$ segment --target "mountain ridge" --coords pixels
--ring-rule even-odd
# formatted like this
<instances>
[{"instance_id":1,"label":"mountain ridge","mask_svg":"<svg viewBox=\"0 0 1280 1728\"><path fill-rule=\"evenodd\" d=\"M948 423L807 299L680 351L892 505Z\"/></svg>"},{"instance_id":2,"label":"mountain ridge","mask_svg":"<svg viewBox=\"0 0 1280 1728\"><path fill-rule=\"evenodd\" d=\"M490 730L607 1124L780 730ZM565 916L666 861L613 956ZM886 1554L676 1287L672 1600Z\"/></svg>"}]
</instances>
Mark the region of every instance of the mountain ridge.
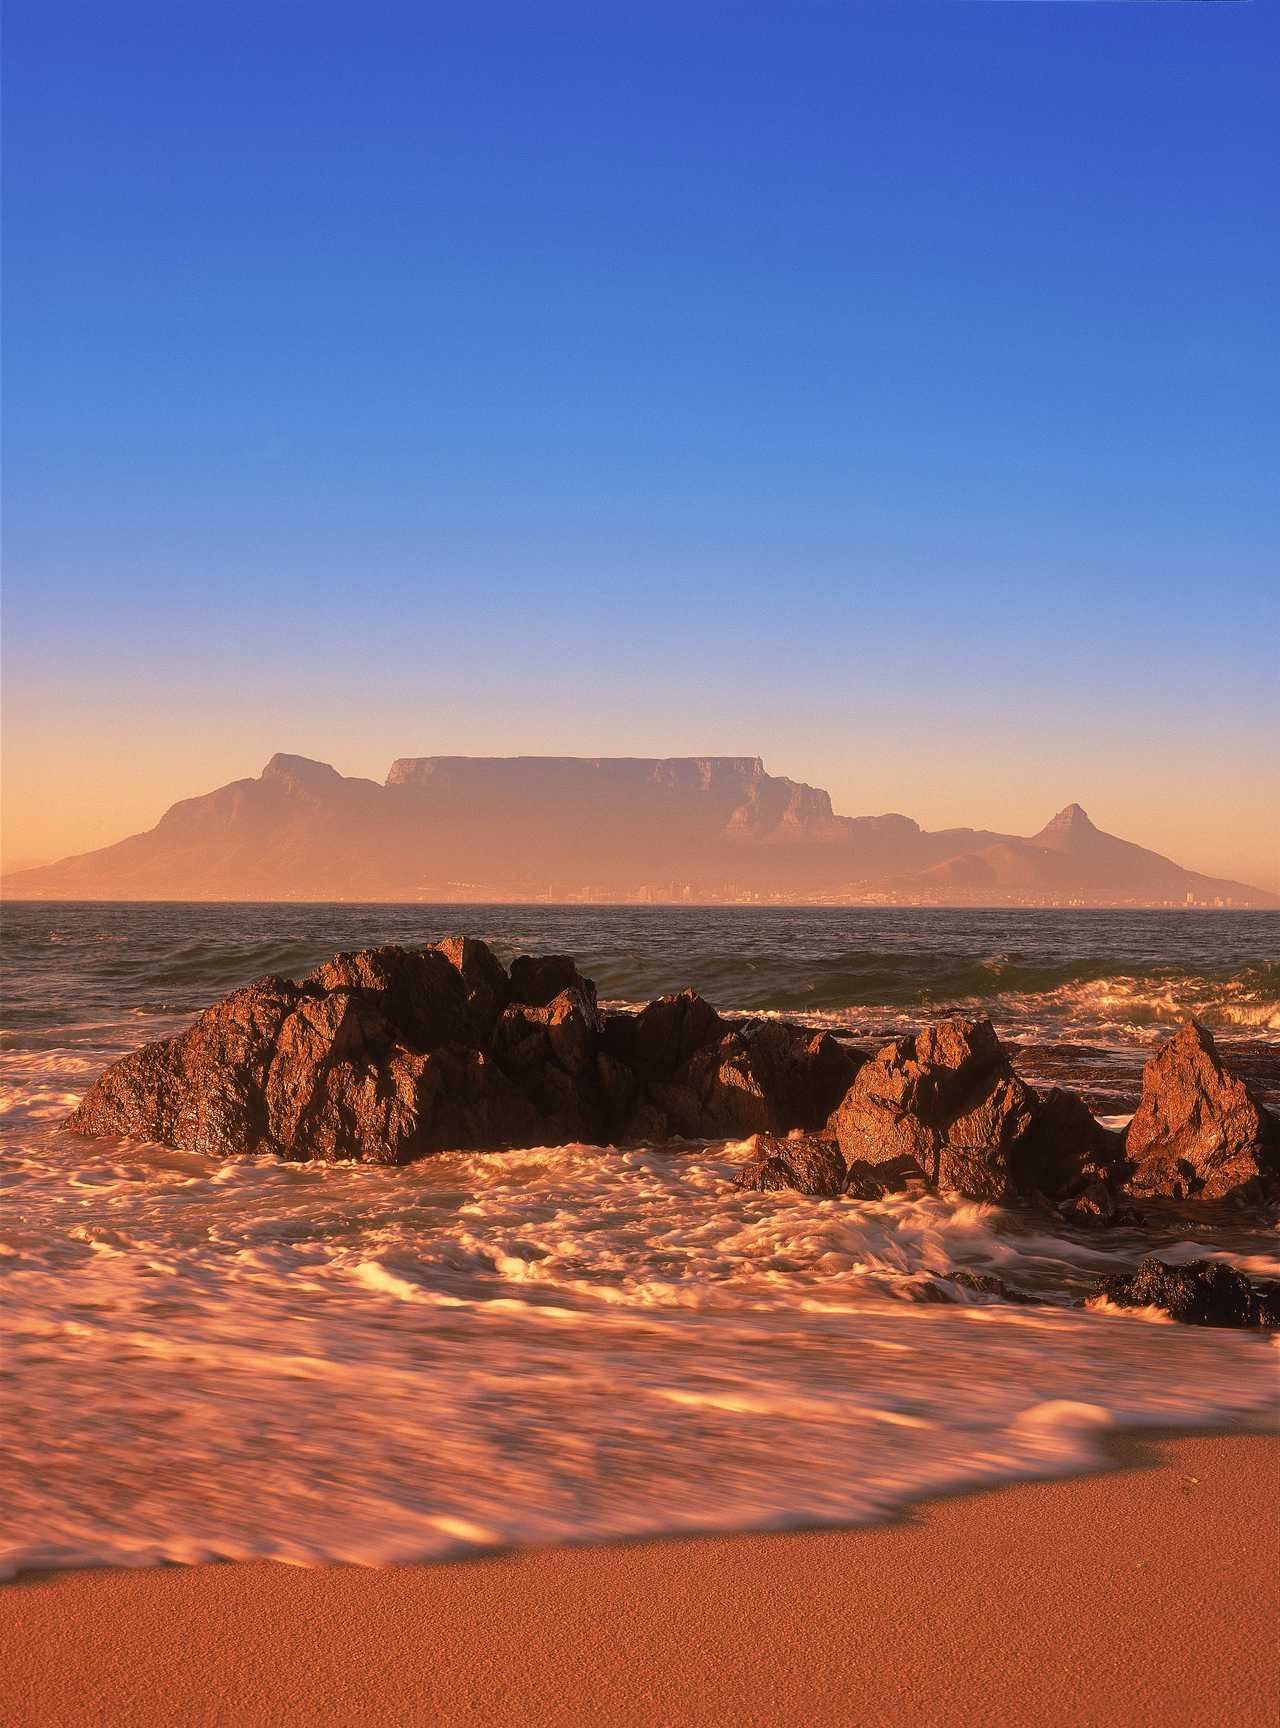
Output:
<instances>
[{"instance_id":1,"label":"mountain ridge","mask_svg":"<svg viewBox=\"0 0 1280 1728\"><path fill-rule=\"evenodd\" d=\"M172 804L153 828L107 847L8 875L0 884L7 898L203 900L592 900L647 899L947 903L1233 904L1274 907L1280 900L1260 889L1186 870L1166 857L1097 829L1079 804L1068 804L1031 838L966 827L929 832L900 812L854 817L837 814L826 790L767 772L761 757L400 757L383 781L345 776L326 763L284 752L273 755L260 774Z\"/></svg>"}]
</instances>

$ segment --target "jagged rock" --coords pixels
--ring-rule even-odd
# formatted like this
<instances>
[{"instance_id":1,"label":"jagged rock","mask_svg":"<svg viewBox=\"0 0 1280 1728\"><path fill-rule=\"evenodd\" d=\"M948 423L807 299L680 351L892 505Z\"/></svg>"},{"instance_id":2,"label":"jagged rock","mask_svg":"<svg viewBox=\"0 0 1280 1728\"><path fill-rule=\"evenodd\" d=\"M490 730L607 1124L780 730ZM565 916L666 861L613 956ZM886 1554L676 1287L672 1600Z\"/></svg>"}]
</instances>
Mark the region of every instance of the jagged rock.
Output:
<instances>
[{"instance_id":1,"label":"jagged rock","mask_svg":"<svg viewBox=\"0 0 1280 1728\"><path fill-rule=\"evenodd\" d=\"M416 1050L427 1051L451 1042L466 1044L475 1041L478 1029L473 1022L468 993L459 969L442 953L432 950L409 950L395 945L339 954L302 979L303 989L312 984L324 993L350 991L377 1005L402 1040Z\"/></svg>"},{"instance_id":2,"label":"jagged rock","mask_svg":"<svg viewBox=\"0 0 1280 1728\"><path fill-rule=\"evenodd\" d=\"M299 984L271 975L235 992L201 1016L191 1028L174 1038L145 1045L108 1066L67 1121L69 1130L90 1136L143 1135L163 1143L209 1154L274 1149L268 1133L265 1089L281 1028L304 994Z\"/></svg>"},{"instance_id":3,"label":"jagged rock","mask_svg":"<svg viewBox=\"0 0 1280 1728\"><path fill-rule=\"evenodd\" d=\"M930 1184L981 1199L1006 1199L1017 1186L1011 1161L1033 1121L1037 1102L1034 1092L1015 1074L989 1021L944 1020L915 1036L888 1044L860 1068L849 1090L832 1114L829 1123L849 1164L913 1161Z\"/></svg>"},{"instance_id":4,"label":"jagged rock","mask_svg":"<svg viewBox=\"0 0 1280 1728\"><path fill-rule=\"evenodd\" d=\"M293 1158L354 1159L394 1164L451 1147L514 1145L539 1138L540 1113L485 1053L452 1041L452 1034L470 1029L470 1008L458 973L441 955L382 949L336 957L299 984L268 977L213 1006L187 1032L133 1052L104 1071L66 1126L85 1134L141 1135L187 1149L219 1155L266 1152Z\"/></svg>"},{"instance_id":5,"label":"jagged rock","mask_svg":"<svg viewBox=\"0 0 1280 1728\"><path fill-rule=\"evenodd\" d=\"M1056 1086L1039 1098L1032 1121L1018 1144L1013 1161L1015 1178L1023 1192L1037 1192L1049 1199L1065 1199L1090 1190L1115 1186L1123 1179L1124 1137L1098 1123L1079 1094Z\"/></svg>"},{"instance_id":6,"label":"jagged rock","mask_svg":"<svg viewBox=\"0 0 1280 1728\"><path fill-rule=\"evenodd\" d=\"M1115 1189L1098 1180L1080 1193L1058 1204L1057 1213L1069 1224L1085 1228L1133 1226L1141 1225L1143 1221L1141 1214L1117 1201Z\"/></svg>"},{"instance_id":7,"label":"jagged rock","mask_svg":"<svg viewBox=\"0 0 1280 1728\"><path fill-rule=\"evenodd\" d=\"M592 1138L600 1131L604 1110L596 1062L601 1024L593 987L576 984L563 989L544 1006L533 1006L520 1001L510 1003L498 1020L493 1039L494 1060L533 1099L547 1119L546 1135L555 1140Z\"/></svg>"},{"instance_id":8,"label":"jagged rock","mask_svg":"<svg viewBox=\"0 0 1280 1728\"><path fill-rule=\"evenodd\" d=\"M668 1080L698 1051L724 1037L731 1027L695 990L687 989L654 1000L637 1013L607 1015L604 1031L606 1052L646 1080Z\"/></svg>"},{"instance_id":9,"label":"jagged rock","mask_svg":"<svg viewBox=\"0 0 1280 1728\"><path fill-rule=\"evenodd\" d=\"M863 1200L877 1200L889 1193L903 1192L915 1185L922 1187L926 1185L924 1174L919 1165L909 1156L874 1164L862 1159L848 1165L845 1192L852 1198Z\"/></svg>"},{"instance_id":10,"label":"jagged rock","mask_svg":"<svg viewBox=\"0 0 1280 1728\"><path fill-rule=\"evenodd\" d=\"M741 1138L760 1133L784 1134L793 1129L819 1130L865 1057L842 1046L830 1035L778 1021L753 1019L730 1029L715 1041L699 1046L668 1081L651 1081L638 1117L653 1126L665 1122L669 1133L692 1138Z\"/></svg>"},{"instance_id":11,"label":"jagged rock","mask_svg":"<svg viewBox=\"0 0 1280 1728\"><path fill-rule=\"evenodd\" d=\"M498 1017L508 1003L510 984L506 971L486 943L474 938L460 936L448 938L434 944L432 949L451 963L460 975L466 995L473 1026L479 1043L487 1044L492 1036Z\"/></svg>"},{"instance_id":12,"label":"jagged rock","mask_svg":"<svg viewBox=\"0 0 1280 1728\"><path fill-rule=\"evenodd\" d=\"M509 978L509 1002L543 1008L565 991L576 991L590 1001L593 1011L596 1005L595 983L581 976L572 957L560 955L536 956L522 955L512 961Z\"/></svg>"},{"instance_id":13,"label":"jagged rock","mask_svg":"<svg viewBox=\"0 0 1280 1728\"><path fill-rule=\"evenodd\" d=\"M735 1188L759 1191L793 1189L804 1195L828 1198L836 1197L843 1191L846 1174L844 1158L833 1140L810 1135L781 1138L770 1135L759 1135L752 1161L743 1167L735 1181Z\"/></svg>"},{"instance_id":14,"label":"jagged rock","mask_svg":"<svg viewBox=\"0 0 1280 1728\"><path fill-rule=\"evenodd\" d=\"M951 1283L960 1287L962 1291L995 1297L1000 1300L1020 1305L1043 1305L1045 1299L1009 1286L999 1277L993 1274L959 1270L946 1275Z\"/></svg>"},{"instance_id":15,"label":"jagged rock","mask_svg":"<svg viewBox=\"0 0 1280 1728\"><path fill-rule=\"evenodd\" d=\"M866 1058L828 1035L776 1020L751 1021L726 1035L718 1044L698 1050L677 1076L677 1082L696 1096L705 1134L711 1136L821 1128Z\"/></svg>"},{"instance_id":16,"label":"jagged rock","mask_svg":"<svg viewBox=\"0 0 1280 1728\"><path fill-rule=\"evenodd\" d=\"M1158 1307L1180 1322L1206 1326L1243 1327L1280 1325L1280 1282L1252 1282L1243 1273L1221 1262L1197 1260L1174 1266L1153 1256L1142 1259L1135 1274L1110 1276L1099 1281L1096 1294L1121 1307Z\"/></svg>"},{"instance_id":17,"label":"jagged rock","mask_svg":"<svg viewBox=\"0 0 1280 1728\"><path fill-rule=\"evenodd\" d=\"M1134 1170L1129 1183L1133 1192L1174 1198L1197 1197L1211 1200L1252 1193L1280 1175L1280 1122L1266 1111L1245 1082L1226 1073L1208 1029L1189 1020L1144 1068L1141 1101L1126 1133L1125 1150Z\"/></svg>"}]
</instances>

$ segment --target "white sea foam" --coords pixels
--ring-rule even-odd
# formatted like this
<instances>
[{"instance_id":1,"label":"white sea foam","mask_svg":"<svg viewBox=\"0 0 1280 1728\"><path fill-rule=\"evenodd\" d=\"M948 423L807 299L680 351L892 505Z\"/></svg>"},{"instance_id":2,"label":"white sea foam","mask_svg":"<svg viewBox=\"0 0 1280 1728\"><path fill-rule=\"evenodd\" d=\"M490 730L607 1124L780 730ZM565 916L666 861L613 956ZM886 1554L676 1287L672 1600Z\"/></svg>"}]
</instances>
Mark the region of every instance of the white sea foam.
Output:
<instances>
[{"instance_id":1,"label":"white sea foam","mask_svg":"<svg viewBox=\"0 0 1280 1728\"><path fill-rule=\"evenodd\" d=\"M1275 1404L1277 1352L1266 1338L1143 1323L1146 1316L1069 1307L939 1306L914 1300L949 1269L964 1265L1047 1290L1133 1260L1133 1246L1028 1233L997 1209L930 1197L861 1204L735 1192L731 1178L745 1146L682 1154L580 1147L440 1158L406 1170L200 1159L180 1153L64 1142L5 1159L4 1316L17 1392L0 1447L6 1567L262 1556L304 1564L337 1559L375 1564L508 1543L875 1519L909 1498L971 1484L1088 1467L1108 1425L1255 1419Z\"/></svg>"}]
</instances>

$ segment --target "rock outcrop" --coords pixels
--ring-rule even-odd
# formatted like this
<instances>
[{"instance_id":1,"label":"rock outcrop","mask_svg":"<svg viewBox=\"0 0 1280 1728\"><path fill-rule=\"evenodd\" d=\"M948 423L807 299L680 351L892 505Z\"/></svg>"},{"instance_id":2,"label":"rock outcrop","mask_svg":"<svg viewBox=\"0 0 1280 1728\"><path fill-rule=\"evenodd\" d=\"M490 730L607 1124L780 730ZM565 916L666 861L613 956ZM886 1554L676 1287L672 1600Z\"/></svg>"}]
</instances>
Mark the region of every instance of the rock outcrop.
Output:
<instances>
[{"instance_id":1,"label":"rock outcrop","mask_svg":"<svg viewBox=\"0 0 1280 1728\"><path fill-rule=\"evenodd\" d=\"M916 1186L988 1201L1049 1203L1073 1225L1136 1223L1125 1192L1178 1200L1262 1198L1277 1178L1277 1126L1243 1081L1225 1073L1207 1031L1189 1024L1152 1060L1144 1076L1142 1103L1125 1141L1101 1127L1078 1096L1057 1087L1042 1097L1017 1075L989 1020L950 1020L884 1046L872 1059L823 1032L772 1018L726 1019L692 989L664 996L637 1013L602 1013L594 986L567 956L521 956L506 970L483 941L455 937L419 951L390 946L337 955L298 982L271 976L229 995L178 1036L142 1047L106 1069L66 1124L86 1135L134 1135L218 1156L262 1152L293 1158L401 1163L440 1151L576 1142L616 1143L759 1138L738 1186L871 1200Z\"/></svg>"},{"instance_id":2,"label":"rock outcrop","mask_svg":"<svg viewBox=\"0 0 1280 1728\"><path fill-rule=\"evenodd\" d=\"M1153 1256L1143 1259L1134 1274L1112 1276L1101 1280L1095 1294L1120 1307L1157 1307L1186 1324L1226 1327L1280 1326L1280 1282L1253 1282L1241 1272L1221 1262L1200 1260L1173 1265Z\"/></svg>"},{"instance_id":3,"label":"rock outcrop","mask_svg":"<svg viewBox=\"0 0 1280 1728\"><path fill-rule=\"evenodd\" d=\"M477 967L498 987L474 943L413 952L393 947L339 955L296 983L270 976L230 995L177 1037L142 1047L106 1069L66 1124L87 1135L140 1135L186 1149L218 1155L265 1152L287 1157L401 1163L450 1147L508 1146L539 1141L544 1120L536 1104L479 1041L496 1003L479 990Z\"/></svg>"},{"instance_id":4,"label":"rock outcrop","mask_svg":"<svg viewBox=\"0 0 1280 1728\"><path fill-rule=\"evenodd\" d=\"M400 1163L445 1149L487 1149L582 1140L708 1139L820 1127L866 1058L825 1034L771 1020L725 1021L692 990L663 998L635 1015L601 1015L594 986L567 956L522 956L506 970L483 942L455 937L420 951L388 947L338 955L297 983L276 977L260 980L209 1009L188 1031L125 1056L102 1075L67 1123L73 1131L93 1135L137 1135L216 1155L263 1152L289 1157Z\"/></svg>"},{"instance_id":5,"label":"rock outcrop","mask_svg":"<svg viewBox=\"0 0 1280 1728\"><path fill-rule=\"evenodd\" d=\"M1246 1082L1225 1072L1210 1032L1192 1020L1164 1045L1144 1070L1140 1105L1129 1126L1124 1149L1133 1168L1130 1183L1133 1193L1214 1200L1235 1197L1251 1198L1280 1176L1280 1124L1260 1103Z\"/></svg>"},{"instance_id":6,"label":"rock outcrop","mask_svg":"<svg viewBox=\"0 0 1280 1728\"><path fill-rule=\"evenodd\" d=\"M1019 1155L1035 1121L1038 1102L1035 1092L1015 1074L989 1020L940 1022L917 1035L887 1045L862 1067L847 1094L831 1115L830 1126L848 1162L875 1165L910 1160L931 1187L953 1189L976 1199L1000 1200L1017 1192L1027 1159Z\"/></svg>"}]
</instances>

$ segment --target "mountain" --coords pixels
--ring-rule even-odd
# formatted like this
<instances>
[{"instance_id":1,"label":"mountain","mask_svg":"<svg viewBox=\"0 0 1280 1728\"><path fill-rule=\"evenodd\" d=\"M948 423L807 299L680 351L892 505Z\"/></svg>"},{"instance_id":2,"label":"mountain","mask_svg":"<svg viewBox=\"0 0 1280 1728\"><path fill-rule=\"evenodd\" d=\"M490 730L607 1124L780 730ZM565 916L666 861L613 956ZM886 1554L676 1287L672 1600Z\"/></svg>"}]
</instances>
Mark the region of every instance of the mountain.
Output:
<instances>
[{"instance_id":1,"label":"mountain","mask_svg":"<svg viewBox=\"0 0 1280 1728\"><path fill-rule=\"evenodd\" d=\"M853 818L837 815L825 790L767 773L759 757L639 758L402 758L393 763L385 783L341 776L330 765L278 753L259 775L173 805L153 829L108 847L6 877L0 887L9 898L303 900L755 899L884 900L942 904L1032 902L1280 904L1261 890L1188 872L1164 857L1098 830L1074 803L1030 839L965 828L929 833L901 814Z\"/></svg>"}]
</instances>

